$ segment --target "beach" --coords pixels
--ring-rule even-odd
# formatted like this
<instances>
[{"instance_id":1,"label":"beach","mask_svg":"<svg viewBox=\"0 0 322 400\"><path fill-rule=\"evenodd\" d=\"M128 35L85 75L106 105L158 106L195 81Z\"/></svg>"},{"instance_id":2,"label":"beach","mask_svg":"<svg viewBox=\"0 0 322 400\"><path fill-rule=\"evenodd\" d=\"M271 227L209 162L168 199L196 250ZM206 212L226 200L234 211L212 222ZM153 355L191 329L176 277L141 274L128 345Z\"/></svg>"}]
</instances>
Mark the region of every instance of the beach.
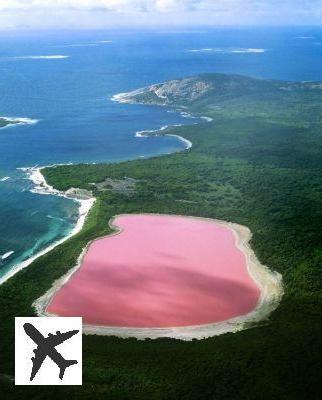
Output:
<instances>
[{"instance_id":1,"label":"beach","mask_svg":"<svg viewBox=\"0 0 322 400\"><path fill-rule=\"evenodd\" d=\"M70 190L65 192L61 192L55 189L51 186L47 184L46 180L41 171L44 167L20 168L26 173L28 177L34 184L33 192L44 195L52 195L65 197L79 203L78 213L79 211L79 217L77 223L68 235L50 245L26 260L18 264L14 267L5 275L0 280L0 284L5 282L21 270L27 267L38 258L44 255L73 236L80 232L85 222L87 216L91 208L95 202L95 197L82 198L79 194L77 190Z\"/></svg>"},{"instance_id":2,"label":"beach","mask_svg":"<svg viewBox=\"0 0 322 400\"><path fill-rule=\"evenodd\" d=\"M24 172L31 181L33 182L34 186L31 190L32 193L43 195L53 195L67 198L76 202L79 204L79 217L75 227L71 230L70 234L48 246L33 256L24 261L19 263L0 279L0 284L1 284L13 276L22 269L28 266L39 257L47 253L57 246L63 243L71 237L78 233L82 229L87 215L95 201L95 198L86 195L84 199L83 191L76 188L72 188L64 192L55 189L46 182L46 180L41 171L43 168L50 167L54 167L60 165L69 165L72 163L67 163L63 164L56 164L40 167L22 167L18 169ZM163 126L159 129L148 131L141 131L136 133L135 136L139 138L144 137L148 138L152 136L161 136L165 135L174 137L184 144L185 148L177 151L189 150L192 146L192 142L179 135L168 133L161 133L164 131L173 127L178 127L183 125L181 124L170 125ZM37 120L23 119L24 120L23 124L39 122ZM5 181L11 178L9 177L3 177L0 181Z\"/></svg>"},{"instance_id":3,"label":"beach","mask_svg":"<svg viewBox=\"0 0 322 400\"><path fill-rule=\"evenodd\" d=\"M153 130L139 131L135 133L135 137L140 138L147 138L155 136L165 136L174 137L176 138L183 143L184 143L186 151L192 147L192 142L179 135L164 132L167 130L172 128L184 126L182 124L178 124L176 125L169 126L167 125L160 128L161 129Z\"/></svg>"}]
</instances>

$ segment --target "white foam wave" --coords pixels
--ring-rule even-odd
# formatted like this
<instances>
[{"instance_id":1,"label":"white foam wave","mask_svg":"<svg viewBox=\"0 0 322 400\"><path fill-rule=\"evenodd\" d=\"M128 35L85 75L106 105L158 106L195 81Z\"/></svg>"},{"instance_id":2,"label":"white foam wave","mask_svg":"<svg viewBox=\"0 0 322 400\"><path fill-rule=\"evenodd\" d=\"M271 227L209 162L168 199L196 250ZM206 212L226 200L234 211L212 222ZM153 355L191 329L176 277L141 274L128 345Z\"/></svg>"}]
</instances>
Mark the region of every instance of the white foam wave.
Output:
<instances>
[{"instance_id":1,"label":"white foam wave","mask_svg":"<svg viewBox=\"0 0 322 400\"><path fill-rule=\"evenodd\" d=\"M316 39L316 37L314 36L297 36L299 37L295 37L295 39L308 40Z\"/></svg>"},{"instance_id":2,"label":"white foam wave","mask_svg":"<svg viewBox=\"0 0 322 400\"><path fill-rule=\"evenodd\" d=\"M4 253L1 257L0 255L1 260L4 260L10 257L14 252L15 251L11 251Z\"/></svg>"},{"instance_id":3,"label":"white foam wave","mask_svg":"<svg viewBox=\"0 0 322 400\"><path fill-rule=\"evenodd\" d=\"M51 185L47 184L46 180L41 172L41 169L46 167L33 166L35 167L28 167L16 168L26 173L28 179L32 181L35 186L29 192L47 195L56 195L68 198L74 199L73 196L69 196L64 192L54 189ZM61 164L54 164L47 167L55 167ZM72 165L72 163L62 164L63 165Z\"/></svg>"},{"instance_id":4,"label":"white foam wave","mask_svg":"<svg viewBox=\"0 0 322 400\"><path fill-rule=\"evenodd\" d=\"M205 30L181 30L179 31L162 31L159 33L164 34L196 34L206 34L209 32Z\"/></svg>"},{"instance_id":5,"label":"white foam wave","mask_svg":"<svg viewBox=\"0 0 322 400\"><path fill-rule=\"evenodd\" d=\"M136 132L135 135L135 137L140 138L145 137L149 136L148 135L141 132Z\"/></svg>"},{"instance_id":6,"label":"white foam wave","mask_svg":"<svg viewBox=\"0 0 322 400\"><path fill-rule=\"evenodd\" d=\"M127 93L120 93L113 95L111 98L112 101L119 102L124 102L123 100L126 95L128 98L129 94Z\"/></svg>"},{"instance_id":7,"label":"white foam wave","mask_svg":"<svg viewBox=\"0 0 322 400\"><path fill-rule=\"evenodd\" d=\"M64 222L64 219L59 217L56 217L51 215L47 215L47 218L60 221L63 222Z\"/></svg>"},{"instance_id":8,"label":"white foam wave","mask_svg":"<svg viewBox=\"0 0 322 400\"><path fill-rule=\"evenodd\" d=\"M8 58L6 59L13 60L39 60L44 59L48 60L57 59L64 59L69 58L69 55L32 55L28 56L20 56Z\"/></svg>"},{"instance_id":9,"label":"white foam wave","mask_svg":"<svg viewBox=\"0 0 322 400\"><path fill-rule=\"evenodd\" d=\"M236 49L231 51L231 53L262 53L266 52L266 49L258 48L250 48L246 49Z\"/></svg>"},{"instance_id":10,"label":"white foam wave","mask_svg":"<svg viewBox=\"0 0 322 400\"><path fill-rule=\"evenodd\" d=\"M2 178L1 177L0 182L2 182L6 181L10 179L11 178L7 176Z\"/></svg>"},{"instance_id":11,"label":"white foam wave","mask_svg":"<svg viewBox=\"0 0 322 400\"><path fill-rule=\"evenodd\" d=\"M184 111L179 114L184 118L188 118L195 119L199 117L193 115L190 113Z\"/></svg>"},{"instance_id":12,"label":"white foam wave","mask_svg":"<svg viewBox=\"0 0 322 400\"><path fill-rule=\"evenodd\" d=\"M189 52L216 52L220 49L208 48L202 48L200 49L192 49L186 50Z\"/></svg>"},{"instance_id":13,"label":"white foam wave","mask_svg":"<svg viewBox=\"0 0 322 400\"><path fill-rule=\"evenodd\" d=\"M199 49L191 49L187 50L188 52L197 53L220 53L224 54L245 53L263 53L267 51L266 49L262 48L203 48Z\"/></svg>"},{"instance_id":14,"label":"white foam wave","mask_svg":"<svg viewBox=\"0 0 322 400\"><path fill-rule=\"evenodd\" d=\"M112 101L120 103L132 103L133 101L132 96L133 96L140 93L137 91L133 92L131 92L119 93L115 95L114 94L111 98ZM141 92L142 94L144 91L144 89L142 89Z\"/></svg>"},{"instance_id":15,"label":"white foam wave","mask_svg":"<svg viewBox=\"0 0 322 400\"><path fill-rule=\"evenodd\" d=\"M23 117L12 117L0 116L0 119L4 120L9 123L8 124L2 127L0 127L0 129L4 129L9 127L13 127L19 125L26 125L35 124L40 121L38 119L34 119Z\"/></svg>"},{"instance_id":16,"label":"white foam wave","mask_svg":"<svg viewBox=\"0 0 322 400\"><path fill-rule=\"evenodd\" d=\"M207 122L212 122L213 120L213 118L205 116L203 116L199 117Z\"/></svg>"},{"instance_id":17,"label":"white foam wave","mask_svg":"<svg viewBox=\"0 0 322 400\"><path fill-rule=\"evenodd\" d=\"M73 47L95 47L99 46L103 44L109 44L114 42L111 40L100 40L100 41L89 43L77 43L65 44L53 46L54 47L64 48Z\"/></svg>"},{"instance_id":18,"label":"white foam wave","mask_svg":"<svg viewBox=\"0 0 322 400\"><path fill-rule=\"evenodd\" d=\"M76 44L71 44L59 46L60 47L96 47L100 44L96 43L74 43Z\"/></svg>"}]
</instances>

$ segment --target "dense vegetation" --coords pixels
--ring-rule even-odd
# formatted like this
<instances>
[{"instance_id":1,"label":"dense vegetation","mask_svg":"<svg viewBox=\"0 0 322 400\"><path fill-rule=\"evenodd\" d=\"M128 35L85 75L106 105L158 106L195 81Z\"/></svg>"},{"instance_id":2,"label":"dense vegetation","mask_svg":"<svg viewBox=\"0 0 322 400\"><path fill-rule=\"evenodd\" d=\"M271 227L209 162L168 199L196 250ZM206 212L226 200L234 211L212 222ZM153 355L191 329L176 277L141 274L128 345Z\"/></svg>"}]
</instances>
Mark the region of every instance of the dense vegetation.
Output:
<instances>
[{"instance_id":1,"label":"dense vegetation","mask_svg":"<svg viewBox=\"0 0 322 400\"><path fill-rule=\"evenodd\" d=\"M180 134L193 142L193 149L181 153L143 160L111 164L64 166L46 169L45 174L49 183L62 190L75 187L93 190L97 200L81 233L36 261L0 287L1 316L0 333L0 374L13 375L14 363L14 316L33 315L32 302L42 294L73 265L82 248L91 239L109 232L107 222L113 215L121 213L151 212L184 214L219 218L247 225L254 234L252 244L261 262L282 273L285 285L285 294L281 304L267 323L249 330L200 341L184 342L166 339L139 341L132 339L124 340L113 337L84 336L84 385L80 387L48 388L14 387L9 382L10 376L1 375L1 394L6 398L56 399L60 394L69 399L174 399L215 399L219 400L250 399L321 399L322 343L321 307L322 303L322 195L322 133L320 119L322 92L317 85L299 85L295 90L277 90L283 83L261 81L251 80L252 90L247 90L214 95L207 93L184 107L214 117L213 122L187 127L175 128L172 133ZM106 190L102 185L92 186L92 182L102 182L109 178L122 180L126 177L135 178L135 192L130 194ZM221 75L206 76L215 83L220 82ZM233 87L247 78L235 77ZM273 87L264 94L263 86Z\"/></svg>"}]
</instances>

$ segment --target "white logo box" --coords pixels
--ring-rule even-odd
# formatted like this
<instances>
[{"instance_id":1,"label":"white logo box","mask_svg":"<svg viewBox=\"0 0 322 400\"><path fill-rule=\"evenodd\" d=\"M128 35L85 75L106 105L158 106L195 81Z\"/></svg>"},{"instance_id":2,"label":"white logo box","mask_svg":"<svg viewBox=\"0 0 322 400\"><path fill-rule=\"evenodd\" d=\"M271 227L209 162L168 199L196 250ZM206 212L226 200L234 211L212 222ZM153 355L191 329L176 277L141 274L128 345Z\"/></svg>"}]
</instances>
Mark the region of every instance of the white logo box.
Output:
<instances>
[{"instance_id":1,"label":"white logo box","mask_svg":"<svg viewBox=\"0 0 322 400\"><path fill-rule=\"evenodd\" d=\"M15 317L15 385L82 385L82 317ZM31 380L34 363L34 373L43 359L43 361L38 371ZM72 331L80 331L77 333ZM67 339L60 343L63 339Z\"/></svg>"}]
</instances>

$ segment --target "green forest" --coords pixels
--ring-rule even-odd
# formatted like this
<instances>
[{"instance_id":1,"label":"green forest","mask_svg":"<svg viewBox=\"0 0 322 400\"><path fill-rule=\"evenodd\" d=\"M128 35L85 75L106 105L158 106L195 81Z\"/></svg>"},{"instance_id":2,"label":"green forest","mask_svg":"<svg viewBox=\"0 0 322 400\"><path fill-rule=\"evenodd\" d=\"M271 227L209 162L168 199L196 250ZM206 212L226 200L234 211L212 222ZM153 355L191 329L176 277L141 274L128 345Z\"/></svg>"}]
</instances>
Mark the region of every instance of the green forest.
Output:
<instances>
[{"instance_id":1,"label":"green forest","mask_svg":"<svg viewBox=\"0 0 322 400\"><path fill-rule=\"evenodd\" d=\"M322 245L322 85L259 80L233 75L210 74L176 81L185 87L182 98L164 87L168 99L162 104L148 91L131 101L161 105L213 118L212 122L204 122L194 125L171 128L163 132L182 136L193 143L192 148L175 154L112 164L87 164L50 167L43 170L48 183L61 191L72 187L91 190L97 199L81 232L43 256L0 286L0 392L3 399L57 399L59 395L67 399L170 400L209 400L320 399L322 388ZM218 218L248 226L254 235L251 244L260 262L282 274L285 290L282 302L269 320L242 332L188 342L169 339L146 340L124 339L83 334L83 387L14 387L14 316L35 316L32 303L49 289L53 282L74 266L83 247L91 240L109 233L108 220L116 214L153 212ZM133 190L123 192L104 182L108 179L123 181L133 177ZM196 87L200 87L200 81L205 91L195 95Z\"/></svg>"}]
</instances>

